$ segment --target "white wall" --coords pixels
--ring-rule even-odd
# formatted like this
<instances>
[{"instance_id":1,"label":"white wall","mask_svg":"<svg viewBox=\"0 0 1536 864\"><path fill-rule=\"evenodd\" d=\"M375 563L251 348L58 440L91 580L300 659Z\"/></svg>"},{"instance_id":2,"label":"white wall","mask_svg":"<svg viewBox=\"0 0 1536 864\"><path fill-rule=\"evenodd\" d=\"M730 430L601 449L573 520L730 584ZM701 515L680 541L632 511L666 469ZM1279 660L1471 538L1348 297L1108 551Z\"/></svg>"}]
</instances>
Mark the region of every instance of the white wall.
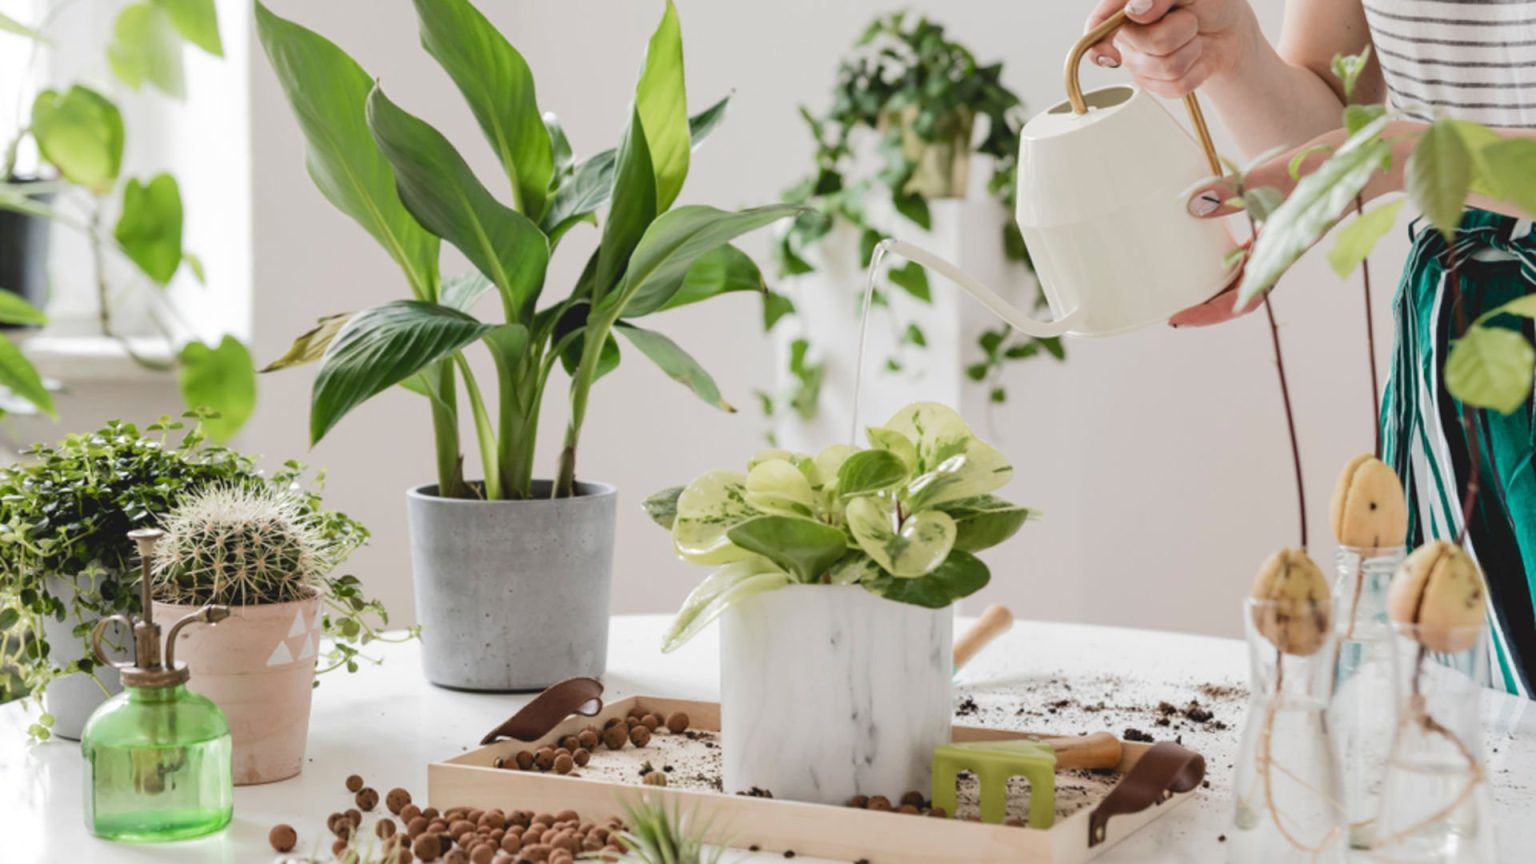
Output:
<instances>
[{"instance_id":1,"label":"white wall","mask_svg":"<svg viewBox=\"0 0 1536 864\"><path fill-rule=\"evenodd\" d=\"M1008 547L992 554L994 582L982 599L1009 602L1020 615L1227 634L1240 631L1237 604L1257 564L1270 550L1297 542L1287 446L1263 318L1200 333L1158 329L1105 341L1074 342L1066 366L1035 362L1009 379L1012 402L997 418L1001 446L1017 463L1014 498L1047 511ZM581 473L618 484L623 493L614 602L617 611L670 611L704 572L673 560L663 533L649 524L637 505L646 494L711 468L738 465L762 440L750 390L772 381L770 343L758 333L758 304L743 296L676 313L655 322L701 359L744 413L732 417L710 410L643 361L633 359L598 387L587 426ZM774 3L680 0L693 106L735 91L730 119L697 156L684 200L728 206L769 202L806 169L812 148L794 110L801 101L823 105L838 57L872 15L895 4L870 0L780 0ZM270 360L317 317L406 295L398 272L370 238L329 207L304 174L299 133L258 48L252 73L256 356ZM1302 432L1315 556L1332 558L1325 515L1333 475L1349 455L1371 446L1359 287L1341 284L1316 254L1289 278L1277 297ZM614 144L659 1L579 0L550 3L484 1L480 4L526 55L537 76L541 107L560 114L580 154ZM411 597L402 490L432 477L428 416L414 396L396 392L356 411L306 458L329 469L331 501L371 525L377 538L354 562L358 574L408 621ZM354 54L398 102L441 127L489 181L496 166L450 81L418 47L410 2L271 0L274 9L326 34ZM906 5L939 15L982 59L1005 58L1009 82L1037 109L1061 99L1060 62L1089 7L1089 2L925 1ZM260 408L245 445L275 459L304 454L309 372L263 377ZM1404 243L1396 237L1378 256L1378 326L1389 333L1388 302ZM585 228L557 256L549 291L566 290L591 246ZM558 394L547 405L541 470L550 473L564 407ZM1260 0L1262 14L1273 35L1282 0ZM765 236L744 245L754 254L766 252ZM1115 77L1090 69L1090 83Z\"/></svg>"}]
</instances>

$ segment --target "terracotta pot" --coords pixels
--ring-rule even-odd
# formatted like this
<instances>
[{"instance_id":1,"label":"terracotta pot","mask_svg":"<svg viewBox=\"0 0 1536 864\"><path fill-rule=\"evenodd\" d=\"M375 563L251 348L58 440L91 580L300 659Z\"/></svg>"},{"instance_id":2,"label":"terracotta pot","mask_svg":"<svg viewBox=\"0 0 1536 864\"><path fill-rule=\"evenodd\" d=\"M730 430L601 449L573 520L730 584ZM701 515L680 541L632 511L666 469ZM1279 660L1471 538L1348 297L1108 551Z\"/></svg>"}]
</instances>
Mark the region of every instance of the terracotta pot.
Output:
<instances>
[{"instance_id":1,"label":"terracotta pot","mask_svg":"<svg viewBox=\"0 0 1536 864\"><path fill-rule=\"evenodd\" d=\"M188 626L179 635L174 649L176 661L187 664L191 674L188 688L211 699L226 715L232 734L235 785L250 785L284 780L300 773L304 760L315 671L321 635L320 614L322 599L319 595L288 603L231 607L230 618L214 627ZM155 603L156 621L167 627L198 607Z\"/></svg>"}]
</instances>

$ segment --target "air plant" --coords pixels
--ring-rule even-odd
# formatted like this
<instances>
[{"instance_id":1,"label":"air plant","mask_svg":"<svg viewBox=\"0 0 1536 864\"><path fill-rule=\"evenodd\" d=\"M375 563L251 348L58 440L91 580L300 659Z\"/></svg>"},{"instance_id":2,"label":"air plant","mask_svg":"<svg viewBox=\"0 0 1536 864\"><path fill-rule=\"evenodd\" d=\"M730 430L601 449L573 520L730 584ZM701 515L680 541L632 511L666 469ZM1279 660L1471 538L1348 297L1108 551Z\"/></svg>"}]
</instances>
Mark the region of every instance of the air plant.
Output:
<instances>
[{"instance_id":1,"label":"air plant","mask_svg":"<svg viewBox=\"0 0 1536 864\"><path fill-rule=\"evenodd\" d=\"M723 847L706 847L705 840L712 826L707 822L699 824L694 812L683 812L675 801L670 807L664 801L654 800L647 795L623 803L628 829L617 836L625 851L618 861L628 864L716 864L722 859Z\"/></svg>"}]
</instances>

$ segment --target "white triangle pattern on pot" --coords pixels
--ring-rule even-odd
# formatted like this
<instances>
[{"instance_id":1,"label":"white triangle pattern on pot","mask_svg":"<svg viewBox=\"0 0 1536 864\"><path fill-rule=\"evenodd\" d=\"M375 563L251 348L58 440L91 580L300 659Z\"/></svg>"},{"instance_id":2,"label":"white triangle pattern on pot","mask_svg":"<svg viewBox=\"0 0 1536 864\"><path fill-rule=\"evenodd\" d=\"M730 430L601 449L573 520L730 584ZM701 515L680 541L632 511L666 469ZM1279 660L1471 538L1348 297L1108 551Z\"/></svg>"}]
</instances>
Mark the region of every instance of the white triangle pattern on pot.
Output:
<instances>
[{"instance_id":1,"label":"white triangle pattern on pot","mask_svg":"<svg viewBox=\"0 0 1536 864\"><path fill-rule=\"evenodd\" d=\"M320 627L320 618L318 614L311 620L306 620L302 609L297 612L286 637L279 641L269 656L265 664L268 668L290 664L300 660L311 660L317 655L317 640L315 632ZM293 641L298 637L303 637L296 657L288 643Z\"/></svg>"},{"instance_id":2,"label":"white triangle pattern on pot","mask_svg":"<svg viewBox=\"0 0 1536 864\"><path fill-rule=\"evenodd\" d=\"M306 635L301 649L298 655L298 659L302 660L314 657L316 652L313 636Z\"/></svg>"},{"instance_id":3,"label":"white triangle pattern on pot","mask_svg":"<svg viewBox=\"0 0 1536 864\"><path fill-rule=\"evenodd\" d=\"M302 609L299 609L287 635L290 638L302 635L309 629L306 623Z\"/></svg>"},{"instance_id":4,"label":"white triangle pattern on pot","mask_svg":"<svg viewBox=\"0 0 1536 864\"><path fill-rule=\"evenodd\" d=\"M274 666L285 665L292 662L294 658L285 641L279 641L276 647L266 661L266 666L270 667Z\"/></svg>"}]
</instances>

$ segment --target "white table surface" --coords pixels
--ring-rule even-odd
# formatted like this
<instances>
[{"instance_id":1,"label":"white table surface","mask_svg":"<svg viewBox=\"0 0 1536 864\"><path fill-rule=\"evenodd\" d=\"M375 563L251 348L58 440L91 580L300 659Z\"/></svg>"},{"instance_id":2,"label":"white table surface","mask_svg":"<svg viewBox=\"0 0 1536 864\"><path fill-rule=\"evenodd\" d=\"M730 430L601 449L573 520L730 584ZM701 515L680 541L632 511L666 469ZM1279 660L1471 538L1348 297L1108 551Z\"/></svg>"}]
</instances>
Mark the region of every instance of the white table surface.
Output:
<instances>
[{"instance_id":1,"label":"white table surface","mask_svg":"<svg viewBox=\"0 0 1536 864\"><path fill-rule=\"evenodd\" d=\"M427 763L461 753L525 702L527 695L485 695L446 691L425 683L415 644L378 649L384 665L325 677L315 694L306 767L301 776L281 783L236 789L233 825L210 838L163 845L116 845L90 837L82 825L81 762L77 743L27 744L25 712L16 704L0 707L0 823L5 862L265 862L278 858L265 843L269 827L283 821L298 827L302 843L318 844L327 814L351 806L342 781L356 771L381 792L398 785L425 796ZM1152 706L1162 699L1179 705L1197 696L1201 684L1244 684L1247 649L1236 641L1158 632L1022 621L963 670L957 680L957 700L970 695L977 707L961 723L1071 733L1136 726L1164 739L1178 735L1208 758L1210 787L1098 858L1106 864L1224 862L1231 760L1242 723L1242 703L1228 702L1212 706L1226 732L1154 727ZM1536 838L1536 718L1527 701L1489 692L1484 703L1485 751L1494 787L1494 816L1501 862L1530 861ZM712 700L717 697L717 640L712 630L671 656L656 649L667 617L615 617L611 637L607 696L648 694ZM741 853L734 861L782 861L781 856ZM1070 686L1071 706L1059 704L1065 686Z\"/></svg>"}]
</instances>

